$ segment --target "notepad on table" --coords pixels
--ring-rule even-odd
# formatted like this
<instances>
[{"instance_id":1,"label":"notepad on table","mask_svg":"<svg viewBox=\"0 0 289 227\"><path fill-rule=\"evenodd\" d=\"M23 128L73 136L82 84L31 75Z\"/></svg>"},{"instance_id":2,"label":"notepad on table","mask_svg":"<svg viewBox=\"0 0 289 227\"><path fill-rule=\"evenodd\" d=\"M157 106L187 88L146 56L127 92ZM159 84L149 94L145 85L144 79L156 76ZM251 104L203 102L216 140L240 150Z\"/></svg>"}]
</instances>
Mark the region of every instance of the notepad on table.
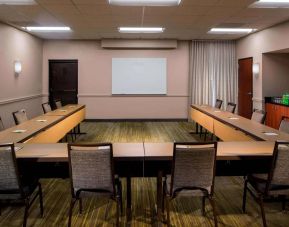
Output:
<instances>
[{"instance_id":1,"label":"notepad on table","mask_svg":"<svg viewBox=\"0 0 289 227\"><path fill-rule=\"evenodd\" d=\"M234 120L238 120L240 118L234 117L229 117L229 119Z\"/></svg>"},{"instance_id":2,"label":"notepad on table","mask_svg":"<svg viewBox=\"0 0 289 227\"><path fill-rule=\"evenodd\" d=\"M11 132L16 133L23 133L27 131L27 130L22 129L18 129Z\"/></svg>"},{"instance_id":3,"label":"notepad on table","mask_svg":"<svg viewBox=\"0 0 289 227\"><path fill-rule=\"evenodd\" d=\"M44 119L39 119L35 121L39 122L46 122L48 120Z\"/></svg>"},{"instance_id":4,"label":"notepad on table","mask_svg":"<svg viewBox=\"0 0 289 227\"><path fill-rule=\"evenodd\" d=\"M277 136L279 134L272 132L263 132L265 135L270 136Z\"/></svg>"},{"instance_id":5,"label":"notepad on table","mask_svg":"<svg viewBox=\"0 0 289 227\"><path fill-rule=\"evenodd\" d=\"M217 113L222 112L220 110L216 110L213 112Z\"/></svg>"}]
</instances>

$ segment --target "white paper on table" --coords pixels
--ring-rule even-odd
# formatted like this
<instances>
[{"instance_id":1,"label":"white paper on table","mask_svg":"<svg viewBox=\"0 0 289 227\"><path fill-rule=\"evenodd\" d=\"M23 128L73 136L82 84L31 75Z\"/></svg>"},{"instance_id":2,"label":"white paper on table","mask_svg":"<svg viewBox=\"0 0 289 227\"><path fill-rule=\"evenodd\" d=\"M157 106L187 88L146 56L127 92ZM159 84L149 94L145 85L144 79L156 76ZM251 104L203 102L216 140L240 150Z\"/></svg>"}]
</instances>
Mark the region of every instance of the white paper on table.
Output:
<instances>
[{"instance_id":1,"label":"white paper on table","mask_svg":"<svg viewBox=\"0 0 289 227\"><path fill-rule=\"evenodd\" d=\"M46 122L48 120L44 119L39 119L35 121L39 122Z\"/></svg>"},{"instance_id":2,"label":"white paper on table","mask_svg":"<svg viewBox=\"0 0 289 227\"><path fill-rule=\"evenodd\" d=\"M18 129L11 132L16 133L23 133L27 131L27 130L22 129Z\"/></svg>"},{"instance_id":3,"label":"white paper on table","mask_svg":"<svg viewBox=\"0 0 289 227\"><path fill-rule=\"evenodd\" d=\"M277 136L279 134L272 132L263 132L265 135L270 136Z\"/></svg>"}]
</instances>

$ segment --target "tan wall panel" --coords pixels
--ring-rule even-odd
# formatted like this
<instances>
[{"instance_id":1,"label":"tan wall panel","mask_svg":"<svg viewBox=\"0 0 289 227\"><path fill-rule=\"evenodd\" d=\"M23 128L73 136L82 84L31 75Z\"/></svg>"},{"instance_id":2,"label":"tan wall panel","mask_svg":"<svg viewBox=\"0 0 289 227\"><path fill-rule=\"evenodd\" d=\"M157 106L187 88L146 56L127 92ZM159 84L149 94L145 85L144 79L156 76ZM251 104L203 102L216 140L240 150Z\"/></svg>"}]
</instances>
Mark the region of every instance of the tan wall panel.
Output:
<instances>
[{"instance_id":1,"label":"tan wall panel","mask_svg":"<svg viewBox=\"0 0 289 227\"><path fill-rule=\"evenodd\" d=\"M56 143L61 139L76 126L85 119L85 109L81 109L81 110L75 113L61 121L55 125L44 131L40 133L26 142L27 143Z\"/></svg>"},{"instance_id":2,"label":"tan wall panel","mask_svg":"<svg viewBox=\"0 0 289 227\"><path fill-rule=\"evenodd\" d=\"M213 118L193 108L191 108L191 119L199 124L205 128L209 131L213 133L214 126L214 122Z\"/></svg>"},{"instance_id":3,"label":"tan wall panel","mask_svg":"<svg viewBox=\"0 0 289 227\"><path fill-rule=\"evenodd\" d=\"M223 123L216 120L214 120L214 134L219 138L224 141L254 141L254 139L248 135L247 135L241 131L231 127Z\"/></svg>"}]
</instances>

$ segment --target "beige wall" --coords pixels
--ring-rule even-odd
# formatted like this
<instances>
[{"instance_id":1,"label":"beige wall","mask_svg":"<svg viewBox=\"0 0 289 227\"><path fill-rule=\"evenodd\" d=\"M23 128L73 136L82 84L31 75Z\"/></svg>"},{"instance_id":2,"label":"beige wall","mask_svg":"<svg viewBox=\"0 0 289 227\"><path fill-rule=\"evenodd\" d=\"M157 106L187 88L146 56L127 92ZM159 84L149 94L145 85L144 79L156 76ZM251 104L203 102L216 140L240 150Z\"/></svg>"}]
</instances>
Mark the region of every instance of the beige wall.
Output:
<instances>
[{"instance_id":1,"label":"beige wall","mask_svg":"<svg viewBox=\"0 0 289 227\"><path fill-rule=\"evenodd\" d=\"M43 52L43 93L48 95L48 59L78 59L78 83L79 103L83 103L87 105L87 119L135 119L150 118L154 119L159 118L187 118L188 106L188 85L189 63L189 42L178 42L178 48L167 50L116 50L102 49L100 45L100 41L44 41ZM150 57L154 58L158 57L167 58L167 96L112 96L111 93L111 62L113 57Z\"/></svg>"},{"instance_id":2,"label":"beige wall","mask_svg":"<svg viewBox=\"0 0 289 227\"><path fill-rule=\"evenodd\" d=\"M285 92L289 92L289 54L282 53L284 54L263 54L263 97L282 96Z\"/></svg>"},{"instance_id":3,"label":"beige wall","mask_svg":"<svg viewBox=\"0 0 289 227\"><path fill-rule=\"evenodd\" d=\"M263 66L262 61L262 54L265 53L289 48L289 22L287 22L267 29L253 34L241 39L237 43L237 58L239 59L249 57L253 57L254 63L260 63L260 77L253 77L253 94L254 108L262 108L262 101L264 97L263 91L262 86L263 88L263 77L262 70Z\"/></svg>"},{"instance_id":4,"label":"beige wall","mask_svg":"<svg viewBox=\"0 0 289 227\"><path fill-rule=\"evenodd\" d=\"M37 115L41 112L42 90L42 41L26 33L9 26L0 23L0 115L6 128L14 124L11 112L15 111L22 108L26 108L30 118ZM22 63L22 73L17 77L14 73L14 61L19 59Z\"/></svg>"}]
</instances>

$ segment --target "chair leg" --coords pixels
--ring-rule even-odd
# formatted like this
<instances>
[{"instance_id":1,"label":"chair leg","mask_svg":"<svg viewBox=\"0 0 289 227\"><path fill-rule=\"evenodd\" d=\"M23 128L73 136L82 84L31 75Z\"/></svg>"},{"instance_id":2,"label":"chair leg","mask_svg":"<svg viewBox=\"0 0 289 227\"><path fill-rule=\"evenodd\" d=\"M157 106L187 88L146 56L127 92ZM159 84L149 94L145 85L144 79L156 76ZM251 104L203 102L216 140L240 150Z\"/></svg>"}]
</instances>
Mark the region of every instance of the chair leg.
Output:
<instances>
[{"instance_id":1,"label":"chair leg","mask_svg":"<svg viewBox=\"0 0 289 227\"><path fill-rule=\"evenodd\" d=\"M286 196L283 196L282 199L282 211L285 211L286 207Z\"/></svg>"},{"instance_id":2,"label":"chair leg","mask_svg":"<svg viewBox=\"0 0 289 227\"><path fill-rule=\"evenodd\" d=\"M242 210L244 214L246 211L246 205L247 191L247 186L248 182L246 179L244 185L243 197Z\"/></svg>"},{"instance_id":3,"label":"chair leg","mask_svg":"<svg viewBox=\"0 0 289 227\"><path fill-rule=\"evenodd\" d=\"M164 214L165 204L165 196L166 194L165 195L166 191L166 187L165 189L166 185L165 187L166 181L163 182L162 198L162 214Z\"/></svg>"},{"instance_id":4,"label":"chair leg","mask_svg":"<svg viewBox=\"0 0 289 227\"><path fill-rule=\"evenodd\" d=\"M202 214L204 217L205 213L205 201L206 197L204 195L202 198Z\"/></svg>"},{"instance_id":5,"label":"chair leg","mask_svg":"<svg viewBox=\"0 0 289 227\"><path fill-rule=\"evenodd\" d=\"M264 207L262 195L259 195L258 198L258 202L260 206L262 217L263 226L266 227L267 227L267 225L266 220Z\"/></svg>"},{"instance_id":6,"label":"chair leg","mask_svg":"<svg viewBox=\"0 0 289 227\"><path fill-rule=\"evenodd\" d=\"M43 202L43 196L41 184L40 183L38 184L39 190L39 198L40 206L41 216L42 218L44 213Z\"/></svg>"},{"instance_id":7,"label":"chair leg","mask_svg":"<svg viewBox=\"0 0 289 227\"><path fill-rule=\"evenodd\" d=\"M166 208L167 214L167 226L170 226L170 201L168 200L170 200L168 196L166 196L165 199Z\"/></svg>"},{"instance_id":8,"label":"chair leg","mask_svg":"<svg viewBox=\"0 0 289 227\"><path fill-rule=\"evenodd\" d=\"M27 223L28 214L29 208L29 200L27 200L29 199L25 200L25 209L24 214L23 227L26 227Z\"/></svg>"},{"instance_id":9,"label":"chair leg","mask_svg":"<svg viewBox=\"0 0 289 227\"><path fill-rule=\"evenodd\" d=\"M214 138L214 134L212 132L211 137L212 142Z\"/></svg>"},{"instance_id":10,"label":"chair leg","mask_svg":"<svg viewBox=\"0 0 289 227\"><path fill-rule=\"evenodd\" d=\"M120 180L121 179L119 179L117 184L119 196L120 204L120 210L122 216L123 214L123 205L122 190L122 184Z\"/></svg>"},{"instance_id":11,"label":"chair leg","mask_svg":"<svg viewBox=\"0 0 289 227\"><path fill-rule=\"evenodd\" d=\"M79 213L82 214L83 208L82 198L79 198Z\"/></svg>"},{"instance_id":12,"label":"chair leg","mask_svg":"<svg viewBox=\"0 0 289 227\"><path fill-rule=\"evenodd\" d=\"M119 222L120 215L118 214L120 214L119 210L120 212L120 207L119 198L117 198L116 203L117 207L116 212L116 226L118 227L120 224L120 220Z\"/></svg>"},{"instance_id":13,"label":"chair leg","mask_svg":"<svg viewBox=\"0 0 289 227\"><path fill-rule=\"evenodd\" d=\"M208 132L209 131L205 130L204 135L204 141L206 141Z\"/></svg>"},{"instance_id":14,"label":"chair leg","mask_svg":"<svg viewBox=\"0 0 289 227\"><path fill-rule=\"evenodd\" d=\"M214 221L214 223L215 227L219 226L218 225L216 213L215 203L213 198L211 197L209 197L209 200L211 204L213 213Z\"/></svg>"},{"instance_id":15,"label":"chair leg","mask_svg":"<svg viewBox=\"0 0 289 227\"><path fill-rule=\"evenodd\" d=\"M200 126L200 135L199 133L201 139L202 134L202 130L203 128L204 127Z\"/></svg>"},{"instance_id":16,"label":"chair leg","mask_svg":"<svg viewBox=\"0 0 289 227\"><path fill-rule=\"evenodd\" d=\"M73 198L72 197L69 210L69 214L68 227L72 226L71 225L72 214L74 205L75 205L76 200L77 199Z\"/></svg>"}]
</instances>

